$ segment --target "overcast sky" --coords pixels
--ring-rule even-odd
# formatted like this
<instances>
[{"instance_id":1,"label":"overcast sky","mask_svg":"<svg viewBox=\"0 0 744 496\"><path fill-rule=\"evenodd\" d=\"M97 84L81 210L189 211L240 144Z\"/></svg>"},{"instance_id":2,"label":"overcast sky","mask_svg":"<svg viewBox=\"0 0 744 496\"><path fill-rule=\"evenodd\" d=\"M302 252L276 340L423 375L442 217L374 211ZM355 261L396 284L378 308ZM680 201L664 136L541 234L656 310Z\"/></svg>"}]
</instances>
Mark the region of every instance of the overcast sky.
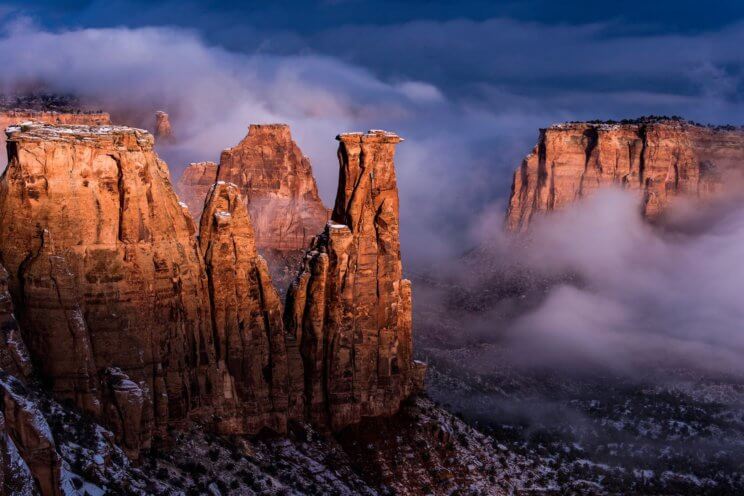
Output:
<instances>
[{"instance_id":1,"label":"overcast sky","mask_svg":"<svg viewBox=\"0 0 744 496\"><path fill-rule=\"evenodd\" d=\"M647 114L676 114L701 122L743 124L744 3L737 1L702 2L682 1L603 2L563 1L367 1L355 0L231 2L74 1L22 2L13 0L0 6L0 54L4 61L0 85L39 80L56 90L76 92L116 111L148 116L155 106L171 112L182 145L161 151L176 176L189 161L217 159L221 149L239 141L250 122L285 121L314 166L325 201L332 202L337 171L333 138L337 132L370 128L390 128L406 138L398 157L402 203L404 250L422 260L454 256L471 242L468 234L478 218L504 208L514 168L534 144L539 128L562 120L626 118Z\"/></svg>"}]
</instances>

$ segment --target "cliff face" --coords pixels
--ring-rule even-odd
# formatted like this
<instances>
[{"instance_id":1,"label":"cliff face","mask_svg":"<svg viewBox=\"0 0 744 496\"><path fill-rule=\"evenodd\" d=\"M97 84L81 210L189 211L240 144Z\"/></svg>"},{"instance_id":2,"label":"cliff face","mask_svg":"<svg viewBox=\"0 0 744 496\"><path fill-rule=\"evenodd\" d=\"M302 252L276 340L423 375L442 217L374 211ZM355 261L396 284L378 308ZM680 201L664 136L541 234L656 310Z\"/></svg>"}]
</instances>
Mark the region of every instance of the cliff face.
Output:
<instances>
[{"instance_id":1,"label":"cliff face","mask_svg":"<svg viewBox=\"0 0 744 496\"><path fill-rule=\"evenodd\" d=\"M256 244L259 251L268 261L274 277L288 283L302 255L312 238L322 230L329 215L320 199L310 163L293 140L288 125L251 125L248 134L238 145L222 152L216 172L209 163L191 164L184 173L179 183L179 191L195 218L199 218L207 187L219 179L237 185L248 207L255 232Z\"/></svg>"},{"instance_id":2,"label":"cliff face","mask_svg":"<svg viewBox=\"0 0 744 496\"><path fill-rule=\"evenodd\" d=\"M6 138L4 131L7 127L29 121L43 123L53 124L102 125L106 125L110 124L110 117L108 113L67 113L51 111L21 110L6 110L0 112L0 171L7 165Z\"/></svg>"},{"instance_id":3,"label":"cliff face","mask_svg":"<svg viewBox=\"0 0 744 496\"><path fill-rule=\"evenodd\" d=\"M199 222L205 203L206 198L212 186L216 183L217 171L218 165L214 162L207 161L203 162L191 163L184 171L177 185L177 189L179 196L187 206L189 211L193 215L197 222Z\"/></svg>"},{"instance_id":4,"label":"cliff face","mask_svg":"<svg viewBox=\"0 0 744 496\"><path fill-rule=\"evenodd\" d=\"M220 181L210 189L201 220L200 241L209 280L218 366L224 378L225 405L218 431L229 433L256 433L264 426L279 432L286 432L288 417L299 421L302 417L302 399L295 396L290 399L291 388L282 315L282 306L280 298L272 284L266 263L256 250L254 233L246 207L236 186Z\"/></svg>"},{"instance_id":5,"label":"cliff face","mask_svg":"<svg viewBox=\"0 0 744 496\"><path fill-rule=\"evenodd\" d=\"M188 415L210 405L217 386L207 282L192 219L179 203L170 185L167 168L152 151L153 137L144 131L119 127L54 126L32 125L8 129L10 163L0 182L0 256L11 277L9 282L23 334L37 368L57 397L70 400L83 410L105 418L129 453L135 456L139 448L148 446L153 436L164 437L166 426L182 423Z\"/></svg>"},{"instance_id":6,"label":"cliff face","mask_svg":"<svg viewBox=\"0 0 744 496\"><path fill-rule=\"evenodd\" d=\"M645 218L656 219L676 196L686 196L702 198L715 194L729 175L741 173L744 159L744 132L740 130L716 129L673 120L660 120L627 124L608 124L576 123L555 125L541 131L538 143L532 153L526 157L515 173L506 224L507 228L514 231L526 229L534 215L560 209L599 188L612 185L638 191L642 196L642 211Z\"/></svg>"},{"instance_id":7,"label":"cliff face","mask_svg":"<svg viewBox=\"0 0 744 496\"><path fill-rule=\"evenodd\" d=\"M338 191L332 218L305 258L302 271L287 293L286 321L288 332L300 343L305 375L305 393L308 415L313 422L338 430L367 416L385 415L397 411L400 401L421 385L424 370L412 360L411 286L408 280L402 279L399 238L398 195L393 161L395 146L402 140L392 133L374 131L366 134L356 133L339 135L339 157L341 168Z\"/></svg>"},{"instance_id":8,"label":"cliff face","mask_svg":"<svg viewBox=\"0 0 744 496\"><path fill-rule=\"evenodd\" d=\"M264 428L286 433L289 420L308 420L323 428L338 430L367 416L392 414L423 379L423 368L412 362L410 283L402 278L398 231L398 203L393 157L397 136L381 132L340 136L341 175L334 219L317 239L293 288L286 312L272 283L265 260L258 254L253 226L238 186L218 180L207 193L198 239L194 222L171 188L167 167L153 151L153 137L145 131L123 127L56 126L29 124L8 128L10 163L0 179L0 259L7 271L0 270L0 358L4 370L22 378L29 375L32 362L48 391L107 424L125 453L134 459L154 442L164 445L168 428L185 428L191 420L223 435L255 434Z\"/></svg>"}]
</instances>

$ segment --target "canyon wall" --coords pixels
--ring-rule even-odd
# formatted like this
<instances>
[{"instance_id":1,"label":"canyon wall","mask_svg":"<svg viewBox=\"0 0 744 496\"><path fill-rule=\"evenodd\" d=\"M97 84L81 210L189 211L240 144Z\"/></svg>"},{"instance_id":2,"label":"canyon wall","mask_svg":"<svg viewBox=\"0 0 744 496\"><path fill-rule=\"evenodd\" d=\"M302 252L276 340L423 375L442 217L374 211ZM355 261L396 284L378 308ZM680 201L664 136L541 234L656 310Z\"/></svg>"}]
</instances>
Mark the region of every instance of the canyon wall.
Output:
<instances>
[{"instance_id":1,"label":"canyon wall","mask_svg":"<svg viewBox=\"0 0 744 496\"><path fill-rule=\"evenodd\" d=\"M192 164L185 170L179 183L179 193L197 220L201 213L206 188L217 180L233 183L238 187L244 200L248 206L255 233L256 245L259 251L268 261L273 276L283 287L291 280L304 252L312 238L322 230L328 218L328 212L320 199L310 163L293 140L288 125L276 124L272 125L250 125L248 135L237 145L222 152L219 165L216 169L209 162ZM213 174L211 181L207 177Z\"/></svg>"},{"instance_id":2,"label":"canyon wall","mask_svg":"<svg viewBox=\"0 0 744 496\"><path fill-rule=\"evenodd\" d=\"M398 193L393 160L396 146L401 140L397 135L382 131L372 131L366 134L352 133L339 135L340 179L332 218L305 258L302 271L290 288L287 296L286 319L288 331L300 343L305 375L305 396L308 414L313 422L336 430L357 422L363 417L393 414L399 407L400 401L421 385L424 368L412 360L411 282L402 278L399 237Z\"/></svg>"},{"instance_id":3,"label":"canyon wall","mask_svg":"<svg viewBox=\"0 0 744 496\"><path fill-rule=\"evenodd\" d=\"M727 180L740 180L744 167L744 133L741 129L708 127L671 119L642 119L634 122L621 124L585 123L572 123L555 125L540 131L538 142L531 154L526 157L515 173L506 221L507 230L518 231L526 229L535 215L560 209L599 188L612 185L638 191L642 198L642 215L651 220L657 219L676 196L706 198L721 190Z\"/></svg>"},{"instance_id":4,"label":"canyon wall","mask_svg":"<svg viewBox=\"0 0 744 496\"><path fill-rule=\"evenodd\" d=\"M107 125L111 123L109 114L100 112L68 112L70 113L51 111L23 110L5 110L0 112L0 171L7 165L6 139L4 131L7 127L29 121L53 124L101 125Z\"/></svg>"}]
</instances>

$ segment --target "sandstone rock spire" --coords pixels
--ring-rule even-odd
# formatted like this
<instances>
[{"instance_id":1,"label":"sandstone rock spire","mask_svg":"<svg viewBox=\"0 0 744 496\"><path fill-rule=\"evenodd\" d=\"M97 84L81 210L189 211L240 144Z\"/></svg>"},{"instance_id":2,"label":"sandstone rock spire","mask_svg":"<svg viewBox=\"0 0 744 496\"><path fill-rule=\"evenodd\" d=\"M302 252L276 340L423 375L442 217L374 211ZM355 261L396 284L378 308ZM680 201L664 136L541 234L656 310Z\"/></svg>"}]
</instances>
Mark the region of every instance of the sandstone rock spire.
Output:
<instances>
[{"instance_id":1,"label":"sandstone rock spire","mask_svg":"<svg viewBox=\"0 0 744 496\"><path fill-rule=\"evenodd\" d=\"M223 375L226 402L218 430L222 432L255 434L264 426L279 432L285 432L288 418L301 419L302 413L301 397L294 395L290 409L290 387L281 300L272 284L266 263L256 250L254 233L248 212L236 185L219 181L213 185L208 194L201 219L200 242L205 259L209 281L218 364Z\"/></svg>"},{"instance_id":2,"label":"sandstone rock spire","mask_svg":"<svg viewBox=\"0 0 744 496\"><path fill-rule=\"evenodd\" d=\"M532 153L525 158L515 173L506 222L507 229L517 231L526 229L535 215L560 209L599 188L611 185L638 191L642 199L642 214L652 220L660 216L675 197L682 196L697 198L709 197L719 191L726 177L734 175L741 179L744 160L744 131L728 127L716 128L692 124L682 120L643 118L629 123L571 123L555 125L540 131L538 142Z\"/></svg>"},{"instance_id":3,"label":"sandstone rock spire","mask_svg":"<svg viewBox=\"0 0 744 496\"><path fill-rule=\"evenodd\" d=\"M288 292L285 322L289 331L300 343L305 375L305 393L309 418L317 424L337 430L359 421L362 417L392 414L399 408L400 402L419 386L423 377L422 367L412 361L411 287L409 281L402 278L399 238L398 194L393 160L396 145L402 140L397 135L383 131L371 131L365 134L349 133L338 136L340 169L339 186L332 218L305 258L303 268Z\"/></svg>"},{"instance_id":4,"label":"sandstone rock spire","mask_svg":"<svg viewBox=\"0 0 744 496\"><path fill-rule=\"evenodd\" d=\"M27 345L34 359L44 362L41 373L60 396L72 399L82 408L94 413L100 409L103 420L114 428L118 440L127 440L129 454L149 445L152 437L164 437L167 425L179 426L190 416L211 415L217 380L206 274L196 238L194 222L180 205L170 185L167 168L153 152L153 137L144 131L122 127L52 126L33 124L8 129L9 166L0 180L0 256L10 275L9 286ZM141 410L130 395L143 394ZM111 419L110 411L121 412Z\"/></svg>"}]
</instances>

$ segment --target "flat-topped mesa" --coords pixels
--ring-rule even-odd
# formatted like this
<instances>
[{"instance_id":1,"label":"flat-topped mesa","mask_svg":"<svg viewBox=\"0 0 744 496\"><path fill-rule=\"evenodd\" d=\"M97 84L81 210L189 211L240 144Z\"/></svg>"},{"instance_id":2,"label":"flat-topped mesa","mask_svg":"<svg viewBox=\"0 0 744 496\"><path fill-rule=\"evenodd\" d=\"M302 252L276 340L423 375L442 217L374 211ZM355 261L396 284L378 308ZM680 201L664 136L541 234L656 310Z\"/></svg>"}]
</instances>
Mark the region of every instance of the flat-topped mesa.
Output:
<instances>
[{"instance_id":1,"label":"flat-topped mesa","mask_svg":"<svg viewBox=\"0 0 744 496\"><path fill-rule=\"evenodd\" d=\"M217 171L218 165L214 162L207 161L192 163L186 168L180 178L176 188L179 196L187 206L190 213L194 215L195 220L199 223L201 213L204 207L206 198L211 188L216 182Z\"/></svg>"},{"instance_id":2,"label":"flat-topped mesa","mask_svg":"<svg viewBox=\"0 0 744 496\"><path fill-rule=\"evenodd\" d=\"M220 181L212 186L208 194L201 220L200 241L209 279L214 331L216 339L218 365L223 377L225 400L217 427L218 432L229 434L257 434L264 426L279 432L286 432L288 419L301 420L303 415L301 398L290 385L281 301L272 284L266 262L257 253L254 233L248 213L237 186ZM299 362L299 355L293 361Z\"/></svg>"},{"instance_id":3,"label":"flat-topped mesa","mask_svg":"<svg viewBox=\"0 0 744 496\"><path fill-rule=\"evenodd\" d=\"M424 370L412 360L411 286L409 281L402 278L399 238L399 207L394 162L395 145L401 141L396 134L380 131L365 133L346 133L338 136L340 169L339 185L333 217L306 256L302 270L288 292L285 320L288 332L300 342L305 374L305 396L309 418L315 423L336 430L359 421L362 417L394 414L402 401L421 385Z\"/></svg>"},{"instance_id":4,"label":"flat-topped mesa","mask_svg":"<svg viewBox=\"0 0 744 496\"><path fill-rule=\"evenodd\" d=\"M111 123L110 116L108 113L98 112L68 112L46 111L18 109L10 110L0 111L0 171L7 165L6 138L4 131L7 127L14 125L18 125L25 122L32 122L63 125L107 125Z\"/></svg>"},{"instance_id":5,"label":"flat-topped mesa","mask_svg":"<svg viewBox=\"0 0 744 496\"><path fill-rule=\"evenodd\" d=\"M208 414L219 379L215 365L207 279L192 220L173 193L166 166L153 151L153 136L143 130L114 126L92 127L28 124L8 129L9 165L0 180L0 256L10 276L9 285L25 341L41 375L57 395L102 418L112 428L128 453L135 458L139 448L149 446L152 436L165 437L167 425L179 426L191 415Z\"/></svg>"},{"instance_id":6,"label":"flat-topped mesa","mask_svg":"<svg viewBox=\"0 0 744 496\"><path fill-rule=\"evenodd\" d=\"M705 198L720 192L727 178L736 177L740 180L744 166L744 130L728 126L720 127L701 126L679 119L644 118L633 121L600 123L590 122L557 124L540 131L539 140L532 153L527 156L515 173L505 227L512 231L526 230L535 215L561 209L599 188L614 185L639 192L642 196L642 213L649 220L657 219L677 196Z\"/></svg>"}]
</instances>

